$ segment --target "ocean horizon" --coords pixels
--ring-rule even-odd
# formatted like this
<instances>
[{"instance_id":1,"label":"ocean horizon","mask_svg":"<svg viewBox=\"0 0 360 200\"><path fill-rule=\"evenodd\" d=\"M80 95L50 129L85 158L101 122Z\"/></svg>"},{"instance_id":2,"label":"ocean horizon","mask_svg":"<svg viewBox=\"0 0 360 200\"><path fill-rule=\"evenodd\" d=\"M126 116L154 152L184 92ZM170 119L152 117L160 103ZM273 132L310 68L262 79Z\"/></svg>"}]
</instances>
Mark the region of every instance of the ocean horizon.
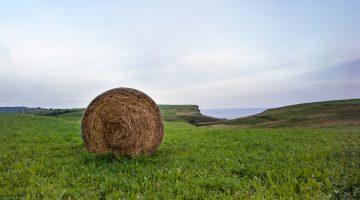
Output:
<instances>
[{"instance_id":1,"label":"ocean horizon","mask_svg":"<svg viewBox=\"0 0 360 200\"><path fill-rule=\"evenodd\" d=\"M218 109L200 109L201 113L204 115L218 118L233 119L241 117L244 117L260 113L266 110L268 108L226 108L220 109L222 108Z\"/></svg>"}]
</instances>

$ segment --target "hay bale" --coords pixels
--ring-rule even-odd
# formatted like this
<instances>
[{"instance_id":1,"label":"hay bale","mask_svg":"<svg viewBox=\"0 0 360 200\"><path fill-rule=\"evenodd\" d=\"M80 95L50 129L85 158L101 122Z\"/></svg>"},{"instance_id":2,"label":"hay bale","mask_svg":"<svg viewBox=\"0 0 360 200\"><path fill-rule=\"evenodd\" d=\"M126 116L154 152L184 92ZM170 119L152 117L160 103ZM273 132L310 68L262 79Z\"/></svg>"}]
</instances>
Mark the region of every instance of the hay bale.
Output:
<instances>
[{"instance_id":1,"label":"hay bale","mask_svg":"<svg viewBox=\"0 0 360 200\"><path fill-rule=\"evenodd\" d=\"M162 141L163 135L163 124L159 109L154 101L143 92L129 88L116 88L107 91L101 94L94 99L86 109L81 122L81 134L87 150L96 153L100 153L111 152L117 155L125 155L132 156L142 154L153 154Z\"/></svg>"}]
</instances>

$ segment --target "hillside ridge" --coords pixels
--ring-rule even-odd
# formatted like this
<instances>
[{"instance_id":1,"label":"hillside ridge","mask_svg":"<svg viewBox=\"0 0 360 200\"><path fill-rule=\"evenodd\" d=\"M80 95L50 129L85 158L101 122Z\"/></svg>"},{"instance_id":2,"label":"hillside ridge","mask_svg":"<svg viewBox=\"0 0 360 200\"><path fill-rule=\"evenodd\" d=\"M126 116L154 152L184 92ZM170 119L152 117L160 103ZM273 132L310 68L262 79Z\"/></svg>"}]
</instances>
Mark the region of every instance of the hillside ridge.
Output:
<instances>
[{"instance_id":1,"label":"hillside ridge","mask_svg":"<svg viewBox=\"0 0 360 200\"><path fill-rule=\"evenodd\" d=\"M241 127L266 127L270 128L287 127L320 127L343 126L355 126L360 125L360 99L347 99L345 100L340 100L305 103L268 109L261 113L246 117L239 118L217 123L224 125L233 125Z\"/></svg>"},{"instance_id":2,"label":"hillside ridge","mask_svg":"<svg viewBox=\"0 0 360 200\"><path fill-rule=\"evenodd\" d=\"M189 123L195 125L200 125L211 124L223 121L223 119L220 119L203 115L201 113L198 105L174 105L160 104L158 105L161 114L164 121L180 121ZM65 118L76 118L80 119L82 116L85 108L60 109L58 108L43 108L39 107L35 108L31 108L22 106L20 107L0 107L0 114L30 114L46 116L51 116Z\"/></svg>"}]
</instances>

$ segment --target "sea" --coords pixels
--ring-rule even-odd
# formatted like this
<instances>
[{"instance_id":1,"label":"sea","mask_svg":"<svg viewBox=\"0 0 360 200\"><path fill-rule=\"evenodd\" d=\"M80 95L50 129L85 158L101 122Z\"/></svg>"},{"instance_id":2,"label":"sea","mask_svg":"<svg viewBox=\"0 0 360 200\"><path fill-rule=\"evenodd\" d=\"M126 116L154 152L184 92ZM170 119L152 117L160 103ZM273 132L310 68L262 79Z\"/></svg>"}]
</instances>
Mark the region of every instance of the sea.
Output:
<instances>
[{"instance_id":1,"label":"sea","mask_svg":"<svg viewBox=\"0 0 360 200\"><path fill-rule=\"evenodd\" d=\"M266 110L266 108L227 108L223 109L200 109L201 113L204 115L205 115L218 118L233 119L241 117L244 117L260 113Z\"/></svg>"}]
</instances>

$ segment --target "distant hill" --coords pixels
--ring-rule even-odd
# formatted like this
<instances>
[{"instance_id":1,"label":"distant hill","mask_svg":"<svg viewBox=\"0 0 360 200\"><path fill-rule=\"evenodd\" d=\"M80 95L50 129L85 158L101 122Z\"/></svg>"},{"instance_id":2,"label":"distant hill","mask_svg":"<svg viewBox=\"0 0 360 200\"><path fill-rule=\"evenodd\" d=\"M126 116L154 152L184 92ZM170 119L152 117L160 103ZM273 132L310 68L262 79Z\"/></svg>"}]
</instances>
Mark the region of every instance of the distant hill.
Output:
<instances>
[{"instance_id":1,"label":"distant hill","mask_svg":"<svg viewBox=\"0 0 360 200\"><path fill-rule=\"evenodd\" d=\"M320 127L343 126L360 125L360 99L351 99L347 100L341 100L318 102L294 105L271 109L269 109L259 114L218 123L218 124L239 126L240 127L267 127L271 128L282 127Z\"/></svg>"},{"instance_id":2,"label":"distant hill","mask_svg":"<svg viewBox=\"0 0 360 200\"><path fill-rule=\"evenodd\" d=\"M350 99L348 100L340 100L319 102L300 104L271 109L255 115L229 120L220 119L203 115L200 111L198 105L158 105L164 121L180 121L187 122L194 125L200 126L207 125L245 127L266 127L270 128L287 127L320 127L343 126L355 126L360 125L360 99ZM81 119L84 110L83 108L73 109L52 109L38 108L16 107L0 107L0 113L21 114L31 114L69 118Z\"/></svg>"},{"instance_id":3,"label":"distant hill","mask_svg":"<svg viewBox=\"0 0 360 200\"><path fill-rule=\"evenodd\" d=\"M0 115L1 113L10 114L30 114L49 115L57 115L62 114L79 110L80 109L56 109L50 108L50 109L38 107L36 108L23 107L23 106L21 107L0 107Z\"/></svg>"},{"instance_id":4,"label":"distant hill","mask_svg":"<svg viewBox=\"0 0 360 200\"><path fill-rule=\"evenodd\" d=\"M222 121L222 119L218 119L213 117L202 115L197 105L158 105L162 116L164 121L180 121L187 122L194 125L199 125L210 124ZM80 119L82 116L85 109L84 108L66 109L49 109L43 108L37 107L39 108L17 107L0 107L0 113L9 114L31 114L47 116L54 116L64 118L76 118Z\"/></svg>"},{"instance_id":5,"label":"distant hill","mask_svg":"<svg viewBox=\"0 0 360 200\"><path fill-rule=\"evenodd\" d=\"M198 105L158 105L164 121L184 121L194 125L200 125L209 123L213 123L218 122L223 120L203 115L201 113Z\"/></svg>"}]
</instances>

